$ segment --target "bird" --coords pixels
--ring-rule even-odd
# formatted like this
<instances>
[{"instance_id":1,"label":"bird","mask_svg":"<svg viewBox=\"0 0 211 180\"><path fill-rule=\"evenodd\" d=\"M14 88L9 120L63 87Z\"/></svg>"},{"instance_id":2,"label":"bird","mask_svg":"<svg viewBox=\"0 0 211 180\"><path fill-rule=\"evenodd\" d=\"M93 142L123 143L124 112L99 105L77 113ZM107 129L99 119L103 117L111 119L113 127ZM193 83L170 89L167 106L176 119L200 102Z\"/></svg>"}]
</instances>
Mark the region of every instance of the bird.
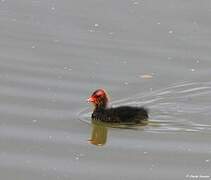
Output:
<instances>
[{"instance_id":1,"label":"bird","mask_svg":"<svg viewBox=\"0 0 211 180\"><path fill-rule=\"evenodd\" d=\"M92 94L87 100L88 102L93 104L94 108L93 112L91 116L92 120L104 122L108 123L112 123L131 124L141 124L142 122L146 122L148 119L148 111L149 110L144 107L123 106L115 107L108 107L108 104L109 100L107 92L103 89L96 89Z\"/></svg>"}]
</instances>

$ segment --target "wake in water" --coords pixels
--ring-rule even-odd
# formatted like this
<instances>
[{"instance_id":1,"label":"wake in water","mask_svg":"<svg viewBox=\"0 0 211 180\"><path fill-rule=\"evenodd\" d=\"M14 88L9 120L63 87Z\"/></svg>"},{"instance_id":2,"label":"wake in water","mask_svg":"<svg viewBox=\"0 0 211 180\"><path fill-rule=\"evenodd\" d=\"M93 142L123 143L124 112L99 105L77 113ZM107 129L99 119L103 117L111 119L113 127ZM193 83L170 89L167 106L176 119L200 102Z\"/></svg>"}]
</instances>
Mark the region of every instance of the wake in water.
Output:
<instances>
[{"instance_id":1,"label":"wake in water","mask_svg":"<svg viewBox=\"0 0 211 180\"><path fill-rule=\"evenodd\" d=\"M146 94L137 94L134 96L116 101L113 102L112 106L128 105L133 106L147 106L150 110L150 117L147 126L144 126L145 131L156 132L176 132L180 131L185 132L195 132L197 131L207 133L211 132L211 124L210 119L211 111L211 82L183 82L175 84L163 89L152 91ZM78 116L80 120L84 122L91 123L91 112L88 108L81 111ZM130 126L118 124L106 124L110 127L126 128L139 129L143 129L142 123L140 126Z\"/></svg>"}]
</instances>

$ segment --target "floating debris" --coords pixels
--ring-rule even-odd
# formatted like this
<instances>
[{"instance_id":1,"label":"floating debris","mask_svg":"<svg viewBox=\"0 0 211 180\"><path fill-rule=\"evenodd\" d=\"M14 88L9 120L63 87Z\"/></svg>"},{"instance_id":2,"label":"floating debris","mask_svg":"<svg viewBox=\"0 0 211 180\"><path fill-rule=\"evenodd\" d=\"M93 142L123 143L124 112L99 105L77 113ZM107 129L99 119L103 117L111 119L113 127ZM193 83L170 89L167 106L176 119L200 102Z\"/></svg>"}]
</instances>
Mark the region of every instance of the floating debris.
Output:
<instances>
[{"instance_id":1,"label":"floating debris","mask_svg":"<svg viewBox=\"0 0 211 180\"><path fill-rule=\"evenodd\" d=\"M128 85L129 83L128 82L124 82L124 85Z\"/></svg>"},{"instance_id":2,"label":"floating debris","mask_svg":"<svg viewBox=\"0 0 211 180\"><path fill-rule=\"evenodd\" d=\"M32 123L37 123L37 120L35 119L31 120L34 122Z\"/></svg>"},{"instance_id":3,"label":"floating debris","mask_svg":"<svg viewBox=\"0 0 211 180\"><path fill-rule=\"evenodd\" d=\"M99 27L99 24L95 23L97 24L94 24L94 27Z\"/></svg>"},{"instance_id":4,"label":"floating debris","mask_svg":"<svg viewBox=\"0 0 211 180\"><path fill-rule=\"evenodd\" d=\"M136 1L132 3L135 5L138 5L140 3Z\"/></svg>"},{"instance_id":5,"label":"floating debris","mask_svg":"<svg viewBox=\"0 0 211 180\"><path fill-rule=\"evenodd\" d=\"M175 32L173 30L169 30L168 32L169 34L173 34Z\"/></svg>"},{"instance_id":6,"label":"floating debris","mask_svg":"<svg viewBox=\"0 0 211 180\"><path fill-rule=\"evenodd\" d=\"M75 160L80 160L81 157L84 157L84 154L80 153L74 153L73 156L74 154Z\"/></svg>"},{"instance_id":7,"label":"floating debris","mask_svg":"<svg viewBox=\"0 0 211 180\"><path fill-rule=\"evenodd\" d=\"M153 78L153 75L148 74L144 74L144 75L139 76L144 79L149 79Z\"/></svg>"},{"instance_id":8,"label":"floating debris","mask_svg":"<svg viewBox=\"0 0 211 180\"><path fill-rule=\"evenodd\" d=\"M92 33L96 31L91 29L89 30L88 31Z\"/></svg>"}]
</instances>

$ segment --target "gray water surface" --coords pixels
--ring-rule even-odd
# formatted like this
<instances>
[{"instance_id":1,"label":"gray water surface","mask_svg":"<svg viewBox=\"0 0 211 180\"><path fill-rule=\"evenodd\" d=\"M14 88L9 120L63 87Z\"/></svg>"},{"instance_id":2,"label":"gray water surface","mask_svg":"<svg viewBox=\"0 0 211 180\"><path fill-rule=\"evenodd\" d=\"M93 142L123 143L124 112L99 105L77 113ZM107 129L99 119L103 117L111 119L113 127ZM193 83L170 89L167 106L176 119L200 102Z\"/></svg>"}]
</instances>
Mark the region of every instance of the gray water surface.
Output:
<instances>
[{"instance_id":1,"label":"gray water surface","mask_svg":"<svg viewBox=\"0 0 211 180\"><path fill-rule=\"evenodd\" d=\"M4 180L44 180L48 179L69 180L85 179L89 180L102 179L136 180L145 179L177 180L184 179L211 179L211 79L211 25L210 21L211 13L211 2L207 0L200 1L196 0L191 1L179 0L168 1L136 0L111 1L99 0L86 1L28 0L17 1L1 0L0 7L0 177ZM132 128L116 128L98 129L91 124L90 115L92 108L85 100L96 88L105 88L110 95L113 106L123 105L146 106L150 111L150 122L147 126ZM102 133L104 141L100 147L90 143L93 131Z\"/></svg>"}]
</instances>

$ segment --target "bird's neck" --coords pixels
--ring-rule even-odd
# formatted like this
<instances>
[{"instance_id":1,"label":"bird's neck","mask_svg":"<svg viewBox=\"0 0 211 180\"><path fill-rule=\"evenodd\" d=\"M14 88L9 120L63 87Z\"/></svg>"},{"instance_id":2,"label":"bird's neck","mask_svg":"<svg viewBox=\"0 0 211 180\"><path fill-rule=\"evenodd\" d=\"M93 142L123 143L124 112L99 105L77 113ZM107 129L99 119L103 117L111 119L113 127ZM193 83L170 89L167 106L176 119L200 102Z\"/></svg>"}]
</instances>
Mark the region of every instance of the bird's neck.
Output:
<instances>
[{"instance_id":1,"label":"bird's neck","mask_svg":"<svg viewBox=\"0 0 211 180\"><path fill-rule=\"evenodd\" d=\"M94 111L98 111L105 110L107 107L107 102L99 102L101 103L95 104L95 108Z\"/></svg>"}]
</instances>

